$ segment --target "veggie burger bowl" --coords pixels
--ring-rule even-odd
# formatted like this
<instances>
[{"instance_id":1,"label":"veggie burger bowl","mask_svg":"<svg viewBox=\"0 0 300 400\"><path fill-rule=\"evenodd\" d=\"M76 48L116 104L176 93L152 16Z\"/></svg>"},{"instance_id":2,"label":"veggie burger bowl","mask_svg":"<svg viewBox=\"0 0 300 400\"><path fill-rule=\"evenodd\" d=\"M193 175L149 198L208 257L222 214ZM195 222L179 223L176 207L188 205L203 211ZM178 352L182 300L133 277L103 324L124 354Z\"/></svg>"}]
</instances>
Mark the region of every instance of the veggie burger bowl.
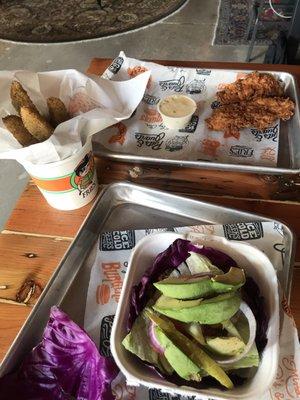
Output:
<instances>
[{"instance_id":1,"label":"veggie burger bowl","mask_svg":"<svg viewBox=\"0 0 300 400\"><path fill-rule=\"evenodd\" d=\"M114 359L130 385L141 385L180 395L219 399L259 399L270 386L275 378L278 364L279 308L277 277L274 268L268 258L259 250L247 244L229 241L224 238L191 233L184 235L171 232L166 232L148 236L141 240L132 252L111 334L111 348Z\"/></svg>"}]
</instances>

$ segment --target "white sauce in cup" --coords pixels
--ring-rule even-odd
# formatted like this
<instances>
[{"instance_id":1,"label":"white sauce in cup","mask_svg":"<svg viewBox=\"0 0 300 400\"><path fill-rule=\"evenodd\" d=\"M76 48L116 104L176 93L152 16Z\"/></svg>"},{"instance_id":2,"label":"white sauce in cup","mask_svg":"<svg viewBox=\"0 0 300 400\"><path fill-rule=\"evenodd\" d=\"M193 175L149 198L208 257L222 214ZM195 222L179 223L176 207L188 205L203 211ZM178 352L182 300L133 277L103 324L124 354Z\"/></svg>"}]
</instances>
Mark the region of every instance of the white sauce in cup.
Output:
<instances>
[{"instance_id":1,"label":"white sauce in cup","mask_svg":"<svg viewBox=\"0 0 300 400\"><path fill-rule=\"evenodd\" d=\"M189 97L184 95L179 95L175 94L177 95L172 95L160 100L158 104L158 110L162 117L165 126L172 129L180 129L185 127L189 122L192 116L196 110L197 106L195 101Z\"/></svg>"}]
</instances>

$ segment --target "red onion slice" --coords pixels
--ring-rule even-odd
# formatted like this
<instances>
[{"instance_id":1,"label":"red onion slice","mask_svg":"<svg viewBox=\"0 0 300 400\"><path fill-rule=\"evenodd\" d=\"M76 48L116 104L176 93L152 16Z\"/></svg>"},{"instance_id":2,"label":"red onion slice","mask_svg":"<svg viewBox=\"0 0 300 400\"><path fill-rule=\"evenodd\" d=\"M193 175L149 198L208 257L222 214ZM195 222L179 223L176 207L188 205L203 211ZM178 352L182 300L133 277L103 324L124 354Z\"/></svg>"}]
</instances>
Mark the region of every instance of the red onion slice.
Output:
<instances>
[{"instance_id":1,"label":"red onion slice","mask_svg":"<svg viewBox=\"0 0 300 400\"><path fill-rule=\"evenodd\" d=\"M149 326L148 333L150 341L150 342L153 348L156 352L160 354L164 354L164 349L158 341L155 335L155 328L156 326L152 321Z\"/></svg>"}]
</instances>

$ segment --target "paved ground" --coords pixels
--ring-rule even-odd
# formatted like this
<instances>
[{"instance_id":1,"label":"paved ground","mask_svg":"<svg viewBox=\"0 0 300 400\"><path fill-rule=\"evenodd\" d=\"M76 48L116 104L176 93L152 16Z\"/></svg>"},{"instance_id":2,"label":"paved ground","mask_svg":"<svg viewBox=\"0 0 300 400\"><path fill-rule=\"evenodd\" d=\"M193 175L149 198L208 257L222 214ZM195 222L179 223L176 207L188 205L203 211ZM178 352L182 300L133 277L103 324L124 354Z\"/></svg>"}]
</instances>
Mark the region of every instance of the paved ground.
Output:
<instances>
[{"instance_id":1,"label":"paved ground","mask_svg":"<svg viewBox=\"0 0 300 400\"><path fill-rule=\"evenodd\" d=\"M93 57L114 57L123 49L128 56L137 58L215 61L235 61L244 62L248 46L211 46L218 10L218 0L191 0L188 4L179 12L162 22L135 32L109 38L63 44L49 44L45 45L31 44L20 44L0 41L0 70L27 69L38 71L72 68L84 71ZM28 179L22 167L14 161L0 161L0 229L1 229ZM259 46L255 48L254 55L258 55L255 61L261 61L265 47Z\"/></svg>"}]
</instances>

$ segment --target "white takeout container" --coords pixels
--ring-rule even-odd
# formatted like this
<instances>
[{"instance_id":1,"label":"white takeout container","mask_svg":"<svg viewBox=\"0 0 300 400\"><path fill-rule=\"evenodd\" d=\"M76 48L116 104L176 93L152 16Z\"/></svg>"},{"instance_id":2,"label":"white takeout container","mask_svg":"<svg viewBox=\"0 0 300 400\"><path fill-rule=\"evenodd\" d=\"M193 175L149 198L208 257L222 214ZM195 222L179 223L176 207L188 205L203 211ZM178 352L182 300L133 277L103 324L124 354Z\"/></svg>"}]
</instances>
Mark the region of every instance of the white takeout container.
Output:
<instances>
[{"instance_id":1,"label":"white takeout container","mask_svg":"<svg viewBox=\"0 0 300 400\"><path fill-rule=\"evenodd\" d=\"M190 113L184 116L177 116L175 117L164 114L161 110L160 106L162 102L166 99L166 97L161 99L158 104L157 108L162 118L163 122L163 123L167 128L172 129L183 129L190 121L193 114L195 113L197 106L196 102L191 98L189 96L181 95L179 96L184 97L185 97L189 99L189 101L193 104L193 108ZM172 96L166 96L168 97L172 97L175 95L170 95Z\"/></svg>"},{"instance_id":2,"label":"white takeout container","mask_svg":"<svg viewBox=\"0 0 300 400\"><path fill-rule=\"evenodd\" d=\"M184 238L188 236L170 232L166 232L147 236L139 242L132 252L122 290L111 334L111 351L116 362L121 371L125 376L129 385L138 386L142 385L151 388L156 388L169 393L185 396L195 396L199 399L206 400L232 400L236 399L243 400L260 400L271 385L276 376L279 353L279 307L278 288L276 272L266 255L256 248L247 244L231 241L221 237L206 235L202 235L196 242L221 250L233 258L237 264L245 269L247 275L252 277L258 285L262 295L265 299L266 312L269 317L267 333L267 344L261 356L261 361L255 376L243 385L232 390L226 390L222 391L216 388L203 389L199 390L186 386L177 386L158 376L141 361L122 346L122 341L127 334L127 325L132 287L140 282L142 276L151 265L158 254L163 251L178 238ZM201 236L197 234L197 239Z\"/></svg>"}]
</instances>

